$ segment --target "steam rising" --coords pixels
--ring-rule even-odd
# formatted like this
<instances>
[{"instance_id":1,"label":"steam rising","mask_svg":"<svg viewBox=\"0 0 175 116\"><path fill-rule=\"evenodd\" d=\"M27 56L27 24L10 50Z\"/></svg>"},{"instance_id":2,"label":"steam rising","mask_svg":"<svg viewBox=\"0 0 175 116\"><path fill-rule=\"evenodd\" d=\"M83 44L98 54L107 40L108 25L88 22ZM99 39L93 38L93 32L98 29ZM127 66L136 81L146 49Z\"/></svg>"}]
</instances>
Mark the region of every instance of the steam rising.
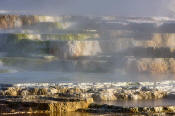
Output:
<instances>
[{"instance_id":1,"label":"steam rising","mask_svg":"<svg viewBox=\"0 0 175 116\"><path fill-rule=\"evenodd\" d=\"M171 34L164 34L168 32L174 33L174 27L169 28L170 25L163 22L174 21L175 7L174 9L175 0L28 0L1 0L0 5L0 14L21 14L44 15L52 15L57 16L62 15L67 16L71 15L74 17L64 17L64 21L51 20L52 18L45 17L44 20L48 18L47 22L40 21L38 24L19 28L19 31L23 29L28 29L31 33L35 32L30 39L30 34L13 33L12 36L8 36L7 34L2 35L3 38L0 44L5 46L4 48L10 51L7 57L16 57L18 58L4 58L3 63L0 62L0 72L2 72L3 77L13 77L17 79L17 81L25 79L28 81L40 81L42 80L55 82L55 80L62 81L86 81L97 81L94 79L107 81L120 79L125 80L137 80L149 79L147 75L138 75L134 72L140 71L145 72L151 70L150 67L159 73L168 72L170 68L174 71L175 64L171 66L169 62L175 62L174 60L164 60L164 57L171 56L175 57L170 51L174 51L169 48L170 46L174 46L173 42L175 43L172 39L175 35ZM82 41L52 41L51 39L63 37L64 33L71 32L80 32L78 30L96 33L100 35L94 40ZM10 45L6 46L8 44L2 44L5 37L14 37L13 39L20 39L21 43L16 44L16 41L12 41ZM13 75L5 74L4 73L11 71L11 67L17 67L18 73ZM135 65L138 57L144 58L144 60L140 60L137 64L148 63L147 67L141 65L137 70L138 65ZM80 17L82 16L107 16L102 18ZM67 34L65 38L71 37L69 38L78 37ZM161 55L160 51L164 51L166 52L165 56ZM124 18L117 18L111 16L124 16ZM133 73L133 75L126 75L127 71ZM155 35L156 32L163 32L163 36L161 34ZM8 31L11 32L18 32L18 29ZM13 50L18 54L13 56ZM153 60L150 58L160 58L157 60ZM10 48L16 47L19 51ZM34 41L36 40L43 40L48 40L46 41ZM155 47L161 47L157 49L151 49ZM147 51L151 54L143 54ZM167 48L161 48L163 46L165 47L165 42ZM106 73L106 75L99 73L101 72ZM167 41L163 41L165 36ZM131 16L136 18L127 18ZM136 67L136 68L133 68L133 63ZM62 36L58 35L63 32ZM23 52L20 48L25 49ZM144 18L146 17L154 17L152 18ZM27 38L29 41L23 40ZM149 65L150 64L157 64L155 65ZM144 41L138 41L142 39ZM122 69L126 69L126 72ZM65 71L70 73L64 73ZM169 64L167 65L162 65L163 64Z\"/></svg>"}]
</instances>

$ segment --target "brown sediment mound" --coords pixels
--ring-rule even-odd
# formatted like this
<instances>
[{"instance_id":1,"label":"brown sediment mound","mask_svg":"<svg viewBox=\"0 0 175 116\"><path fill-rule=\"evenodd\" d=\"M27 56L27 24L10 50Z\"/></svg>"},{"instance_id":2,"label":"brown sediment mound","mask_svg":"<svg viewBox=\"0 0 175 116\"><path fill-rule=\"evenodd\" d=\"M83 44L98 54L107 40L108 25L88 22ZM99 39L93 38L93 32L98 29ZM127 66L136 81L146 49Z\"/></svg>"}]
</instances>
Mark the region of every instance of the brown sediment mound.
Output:
<instances>
[{"instance_id":1,"label":"brown sediment mound","mask_svg":"<svg viewBox=\"0 0 175 116\"><path fill-rule=\"evenodd\" d=\"M93 99L91 98L81 98L73 94L77 94L80 93L80 89L76 88L69 88L71 89L65 88L54 88L52 87L48 89L49 88L23 88L13 87L9 87L7 88L3 88L1 91L0 101L0 105L4 107L0 107L0 112L1 114L16 113L47 113L64 112L75 111L79 109L84 109L88 108L89 104L93 103Z\"/></svg>"},{"instance_id":2,"label":"brown sediment mound","mask_svg":"<svg viewBox=\"0 0 175 116\"><path fill-rule=\"evenodd\" d=\"M8 100L0 100L0 106L4 106L2 107L0 107L0 113L4 114L7 113L13 113L17 112L22 113L49 113L62 112L66 112L75 111L79 109L87 109L89 105L89 104L93 103L93 100L89 98L90 99L83 100L71 98L64 98L49 100L48 101L46 97L45 99L47 100L43 100L40 98L37 99L37 96L36 98L30 101L24 101L16 98L12 98Z\"/></svg>"}]
</instances>

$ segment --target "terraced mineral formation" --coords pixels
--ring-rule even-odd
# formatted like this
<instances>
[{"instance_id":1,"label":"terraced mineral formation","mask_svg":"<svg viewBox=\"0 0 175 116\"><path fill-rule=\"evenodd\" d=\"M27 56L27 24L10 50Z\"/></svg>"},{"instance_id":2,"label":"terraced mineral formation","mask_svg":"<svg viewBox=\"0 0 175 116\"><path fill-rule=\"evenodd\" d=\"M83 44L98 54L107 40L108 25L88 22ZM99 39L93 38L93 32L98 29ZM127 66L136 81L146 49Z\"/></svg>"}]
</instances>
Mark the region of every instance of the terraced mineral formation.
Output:
<instances>
[{"instance_id":1,"label":"terraced mineral formation","mask_svg":"<svg viewBox=\"0 0 175 116\"><path fill-rule=\"evenodd\" d=\"M95 72L93 79L96 78L97 73L102 75L106 72L113 76L117 75L119 76L110 81L114 81L118 77L132 76L129 74L136 74L137 78L135 80L141 80L137 74L171 74L175 72L175 57L174 53L175 37L174 33L175 20L148 18L141 18L101 17L67 16L60 16L56 17L52 16L8 15L0 15L0 22L0 75L2 82L8 82L12 75L15 75L11 81L16 82L20 79L24 79L24 74L33 74L34 78L44 72L44 74L48 73L47 79L42 77L38 78L37 82L44 80L44 82L48 82L50 75L53 71L61 75L58 79L54 78L56 82L61 82L59 80L63 73L78 72L76 76L80 73L87 73L88 77L93 78L86 72ZM104 105L104 103L114 102L112 103L127 102L153 100L153 101L162 100L167 98L173 100L175 97L175 81L165 81L161 82L130 82L88 83L35 83L13 84L0 84L0 107L1 115L27 113L43 113L74 112L113 113L174 113L175 109L174 105L142 106L123 106L125 105L119 106L115 104L111 105L111 104ZM71 80L76 81L82 77L78 78L67 78ZM9 73L13 72L13 69L20 73L13 73L11 76ZM102 82L104 78L98 76L98 80L102 79ZM158 81L158 75L155 75L156 79L154 80ZM38 73L31 73L32 70ZM104 79L108 80L107 75ZM84 81L83 78L79 81ZM27 81L34 81L25 79ZM21 78L15 78L19 76Z\"/></svg>"},{"instance_id":2,"label":"terraced mineral formation","mask_svg":"<svg viewBox=\"0 0 175 116\"><path fill-rule=\"evenodd\" d=\"M173 94L175 82L171 82L167 81L168 82L158 82L154 83L150 82L142 82L138 83L134 82L127 82L105 83L63 83L53 84L43 83L38 84L36 83L8 85L9 84L1 84L0 89L0 104L4 107L0 109L2 114L19 112L18 113L26 112L24 113L48 113L63 112L78 111L83 112L110 113L114 112L119 113L136 113L149 112L153 113L162 112L175 112L174 106L170 106L140 107L122 107L107 105L101 105L97 102L110 101L133 100L160 99L168 97L172 97L175 95Z\"/></svg>"},{"instance_id":3,"label":"terraced mineral formation","mask_svg":"<svg viewBox=\"0 0 175 116\"><path fill-rule=\"evenodd\" d=\"M134 72L149 73L164 74L168 74L168 73L170 74L175 72L175 59L173 58L129 58L127 62L125 66L126 66L125 69L129 72Z\"/></svg>"},{"instance_id":4,"label":"terraced mineral formation","mask_svg":"<svg viewBox=\"0 0 175 116\"><path fill-rule=\"evenodd\" d=\"M6 29L11 28L18 27L26 25L30 25L35 23L38 22L38 18L34 16L25 16L11 15L1 15L0 18L0 29Z\"/></svg>"},{"instance_id":5,"label":"terraced mineral formation","mask_svg":"<svg viewBox=\"0 0 175 116\"><path fill-rule=\"evenodd\" d=\"M67 70L71 67L72 71L99 72L115 72L116 70L120 70L124 71L128 74L132 73L133 70L136 73L150 73L163 74L174 73L174 47L175 43L174 26L175 19L153 18L142 18L134 17L130 18L116 17L111 18L103 17L68 16L46 16L24 15L0 15L0 54L4 54L1 58L14 59L10 57L24 57L22 58L32 57L53 56L59 66L66 64L65 69L60 68L60 70ZM125 58L128 57L133 57L135 60ZM35 64L35 60L34 62L30 64ZM15 65L11 67L17 67ZM58 69L56 66L55 70ZM56 64L55 62L51 64ZM50 65L51 63L46 65Z\"/></svg>"}]
</instances>

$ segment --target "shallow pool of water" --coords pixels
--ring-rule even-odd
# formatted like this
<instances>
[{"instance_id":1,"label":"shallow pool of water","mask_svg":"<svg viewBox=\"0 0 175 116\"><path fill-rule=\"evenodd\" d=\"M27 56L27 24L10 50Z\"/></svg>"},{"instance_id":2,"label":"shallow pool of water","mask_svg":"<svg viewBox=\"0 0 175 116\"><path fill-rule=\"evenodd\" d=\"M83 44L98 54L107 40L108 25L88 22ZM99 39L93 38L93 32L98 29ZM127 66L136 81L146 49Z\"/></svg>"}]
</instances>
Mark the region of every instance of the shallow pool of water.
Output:
<instances>
[{"instance_id":1,"label":"shallow pool of water","mask_svg":"<svg viewBox=\"0 0 175 116\"><path fill-rule=\"evenodd\" d=\"M128 100L122 101L124 100L120 101L108 101L99 103L98 101L98 104L105 104L118 106L127 107L149 107L164 106L174 106L175 104L175 99L171 99L166 98L162 99L148 100Z\"/></svg>"}]
</instances>

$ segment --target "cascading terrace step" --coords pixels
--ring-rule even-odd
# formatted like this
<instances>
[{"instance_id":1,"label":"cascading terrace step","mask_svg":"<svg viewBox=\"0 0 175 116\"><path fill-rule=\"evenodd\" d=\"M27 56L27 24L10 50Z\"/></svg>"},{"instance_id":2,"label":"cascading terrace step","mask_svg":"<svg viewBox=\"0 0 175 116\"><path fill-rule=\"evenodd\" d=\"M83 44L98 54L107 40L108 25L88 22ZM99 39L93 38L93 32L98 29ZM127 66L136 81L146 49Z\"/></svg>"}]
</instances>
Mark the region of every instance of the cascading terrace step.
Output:
<instances>
[{"instance_id":1,"label":"cascading terrace step","mask_svg":"<svg viewBox=\"0 0 175 116\"><path fill-rule=\"evenodd\" d=\"M145 73L149 73L160 74L174 74L175 72L175 58L137 58L131 57L129 58L128 58L125 64L125 68L126 72Z\"/></svg>"},{"instance_id":2,"label":"cascading terrace step","mask_svg":"<svg viewBox=\"0 0 175 116\"><path fill-rule=\"evenodd\" d=\"M139 41L127 38L121 38L116 40L114 39L105 40L97 39L87 39L92 37L96 38L96 35L84 33L80 33L78 34L44 34L40 35L32 34L0 34L0 51L3 52L7 52L8 56L30 56L30 54L43 54L43 53L52 55L56 56L60 58L75 58L83 56L109 55L112 56L129 56L155 58L173 58L175 57L174 52L175 49L173 45L175 44L175 39L170 37L170 39L167 38L167 41L163 41L157 42L157 45L154 46L154 44L147 42L143 41L139 42ZM154 41L155 43L156 44L156 41Z\"/></svg>"},{"instance_id":3,"label":"cascading terrace step","mask_svg":"<svg viewBox=\"0 0 175 116\"><path fill-rule=\"evenodd\" d=\"M109 20L105 20L100 18L78 17L67 17L62 16L58 17L46 16L11 16L9 15L5 16L1 15L0 20L2 21L2 25L0 25L0 52L7 53L3 56L10 58L19 57L23 57L25 63L26 61L26 66L34 68L42 69L52 69L57 68L61 70L96 71L112 71L116 69L125 69L127 73L131 71L128 67L132 68L138 72L156 72L161 73L173 72L173 65L172 68L169 62L174 62L175 44L175 33L169 30L168 27L172 30L174 27L174 21L170 22L166 21L157 21L162 24L158 26L157 22L150 18L147 23L137 23L133 21L136 19L127 19L120 23L120 19ZM25 59L31 58L35 59L35 55L41 56L46 54L49 56L53 56L57 60L45 61L41 62L36 60L36 61L29 62ZM147 69L138 68L139 63L140 59L152 59L152 60L145 61ZM167 64L167 68L161 70L152 68L152 64L159 66L166 67L161 65ZM134 60L129 64L127 58L133 57L139 61L134 64L137 65L132 67ZM20 67L23 60L19 59L22 61L14 61L19 63ZM98 56L102 56L101 58L97 58ZM39 60L44 59L38 57ZM153 31L155 29L158 31Z\"/></svg>"},{"instance_id":4,"label":"cascading terrace step","mask_svg":"<svg viewBox=\"0 0 175 116\"><path fill-rule=\"evenodd\" d=\"M67 23L70 20L71 16L70 17L68 16L59 16L61 17L57 16L58 17L54 16L45 16L29 15L5 15L1 14L0 17L0 29L6 29L15 28L19 28L25 26L29 26L35 24L48 22L53 23L66 21Z\"/></svg>"}]
</instances>

